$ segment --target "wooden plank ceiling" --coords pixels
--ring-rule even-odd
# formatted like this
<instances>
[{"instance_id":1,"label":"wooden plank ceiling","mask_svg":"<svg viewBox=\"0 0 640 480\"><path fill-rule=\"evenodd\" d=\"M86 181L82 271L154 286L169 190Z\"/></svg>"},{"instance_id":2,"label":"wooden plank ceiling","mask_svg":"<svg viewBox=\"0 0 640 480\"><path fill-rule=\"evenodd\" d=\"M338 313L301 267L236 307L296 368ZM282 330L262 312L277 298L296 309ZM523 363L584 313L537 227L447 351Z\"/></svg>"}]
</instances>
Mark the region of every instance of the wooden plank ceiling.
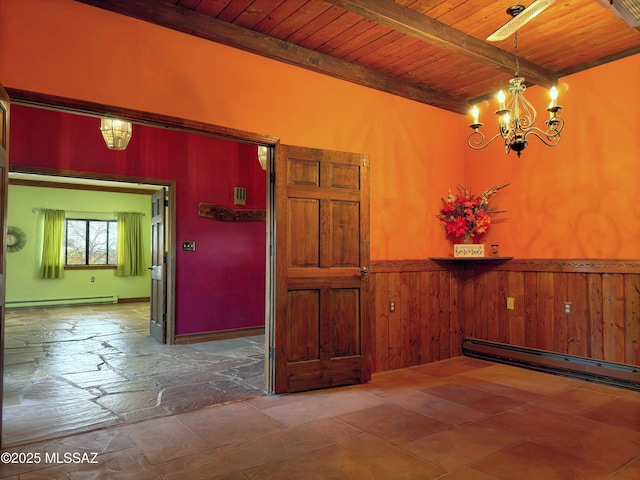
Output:
<instances>
[{"instance_id":1,"label":"wooden plank ceiling","mask_svg":"<svg viewBox=\"0 0 640 480\"><path fill-rule=\"evenodd\" d=\"M495 43L487 42L486 37L512 18L506 13L508 7L518 4L516 0L249 0L76 0L291 64L462 114L467 114L471 104L489 97L506 86L515 73L514 36ZM518 59L520 75L527 79L527 85L552 85L561 77L615 60L640 53L640 31L627 23L608 5L611 0L557 0L518 31ZM628 3L640 6L639 0L624 0ZM527 7L534 0L520 0Z\"/></svg>"}]
</instances>

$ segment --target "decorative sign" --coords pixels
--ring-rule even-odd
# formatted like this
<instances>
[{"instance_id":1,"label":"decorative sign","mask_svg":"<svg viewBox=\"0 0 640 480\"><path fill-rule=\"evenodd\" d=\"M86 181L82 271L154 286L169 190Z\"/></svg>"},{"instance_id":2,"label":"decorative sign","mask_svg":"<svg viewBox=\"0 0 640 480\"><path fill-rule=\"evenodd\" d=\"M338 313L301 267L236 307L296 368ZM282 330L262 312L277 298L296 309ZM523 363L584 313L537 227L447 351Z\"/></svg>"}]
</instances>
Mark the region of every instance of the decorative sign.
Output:
<instances>
[{"instance_id":1,"label":"decorative sign","mask_svg":"<svg viewBox=\"0 0 640 480\"><path fill-rule=\"evenodd\" d=\"M484 244L454 244L454 257L470 258L477 257L484 257Z\"/></svg>"}]
</instances>

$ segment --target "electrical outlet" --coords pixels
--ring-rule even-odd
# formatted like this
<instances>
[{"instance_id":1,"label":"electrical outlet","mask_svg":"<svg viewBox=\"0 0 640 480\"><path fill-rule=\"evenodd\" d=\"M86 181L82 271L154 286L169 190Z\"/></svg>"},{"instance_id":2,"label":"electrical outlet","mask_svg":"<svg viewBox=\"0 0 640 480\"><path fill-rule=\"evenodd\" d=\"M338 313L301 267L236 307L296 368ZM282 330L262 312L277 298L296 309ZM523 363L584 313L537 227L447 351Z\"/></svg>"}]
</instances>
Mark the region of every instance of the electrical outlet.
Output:
<instances>
[{"instance_id":1,"label":"electrical outlet","mask_svg":"<svg viewBox=\"0 0 640 480\"><path fill-rule=\"evenodd\" d=\"M95 282L95 277L91 277L90 280L91 282Z\"/></svg>"},{"instance_id":2,"label":"electrical outlet","mask_svg":"<svg viewBox=\"0 0 640 480\"><path fill-rule=\"evenodd\" d=\"M395 302L390 302L389 305L389 311L391 312L395 312Z\"/></svg>"},{"instance_id":3,"label":"electrical outlet","mask_svg":"<svg viewBox=\"0 0 640 480\"><path fill-rule=\"evenodd\" d=\"M564 310L565 314L571 314L572 312L572 302L564 302Z\"/></svg>"},{"instance_id":4,"label":"electrical outlet","mask_svg":"<svg viewBox=\"0 0 640 480\"><path fill-rule=\"evenodd\" d=\"M510 310L514 310L515 308L515 302L513 297L507 297L507 309Z\"/></svg>"}]
</instances>

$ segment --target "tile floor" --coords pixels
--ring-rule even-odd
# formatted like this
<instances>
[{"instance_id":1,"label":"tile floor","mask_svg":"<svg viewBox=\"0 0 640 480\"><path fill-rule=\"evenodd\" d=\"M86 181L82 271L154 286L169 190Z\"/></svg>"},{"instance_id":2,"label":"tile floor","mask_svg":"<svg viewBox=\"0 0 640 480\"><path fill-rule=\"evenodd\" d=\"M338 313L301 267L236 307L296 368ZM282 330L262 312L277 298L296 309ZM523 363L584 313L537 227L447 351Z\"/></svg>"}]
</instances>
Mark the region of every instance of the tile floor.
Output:
<instances>
[{"instance_id":1,"label":"tile floor","mask_svg":"<svg viewBox=\"0 0 640 480\"><path fill-rule=\"evenodd\" d=\"M124 304L7 310L5 322L5 355L3 405L3 445L14 445L68 435L107 426L132 423L144 419L164 416L264 394L264 336L243 338L190 345L161 345L149 336L149 303Z\"/></svg>"},{"instance_id":2,"label":"tile floor","mask_svg":"<svg viewBox=\"0 0 640 480\"><path fill-rule=\"evenodd\" d=\"M13 480L44 479L223 479L228 480L319 479L564 480L637 480L640 476L640 393L463 357L459 357L431 364L376 374L369 384L285 395L260 397L139 422L5 450L0 477Z\"/></svg>"}]
</instances>

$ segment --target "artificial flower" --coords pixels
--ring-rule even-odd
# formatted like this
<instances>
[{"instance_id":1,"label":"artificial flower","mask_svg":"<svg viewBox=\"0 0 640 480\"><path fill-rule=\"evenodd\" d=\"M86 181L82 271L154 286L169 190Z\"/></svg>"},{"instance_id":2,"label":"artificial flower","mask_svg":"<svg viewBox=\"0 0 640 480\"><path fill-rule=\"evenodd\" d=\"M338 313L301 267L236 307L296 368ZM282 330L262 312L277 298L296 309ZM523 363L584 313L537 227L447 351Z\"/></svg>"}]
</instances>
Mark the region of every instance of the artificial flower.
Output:
<instances>
[{"instance_id":1,"label":"artificial flower","mask_svg":"<svg viewBox=\"0 0 640 480\"><path fill-rule=\"evenodd\" d=\"M437 217L443 222L447 236L456 243L460 242L463 238L476 239L486 234L491 223L491 217L500 212L491 206L492 199L500 190L510 184L505 184L489 188L479 196L472 195L470 191L462 185L458 185L456 196L449 189L447 199L442 199L442 207Z\"/></svg>"}]
</instances>

